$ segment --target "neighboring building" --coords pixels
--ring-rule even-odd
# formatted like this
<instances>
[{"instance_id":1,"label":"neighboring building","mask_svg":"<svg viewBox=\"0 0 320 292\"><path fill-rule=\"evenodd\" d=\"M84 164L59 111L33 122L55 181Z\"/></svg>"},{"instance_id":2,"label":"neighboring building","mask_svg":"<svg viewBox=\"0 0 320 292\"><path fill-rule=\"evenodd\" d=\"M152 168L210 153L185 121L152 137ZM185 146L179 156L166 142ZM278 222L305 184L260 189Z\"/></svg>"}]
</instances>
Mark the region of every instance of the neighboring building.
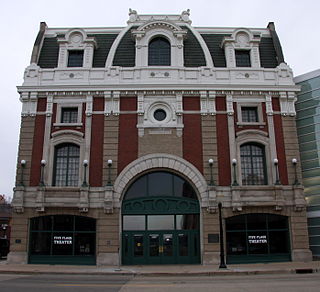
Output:
<instances>
[{"instance_id":1,"label":"neighboring building","mask_svg":"<svg viewBox=\"0 0 320 292\"><path fill-rule=\"evenodd\" d=\"M10 204L5 200L5 196L4 195L0 195L0 260L2 258L1 257L5 257L9 251L10 235L11 227L12 209Z\"/></svg>"},{"instance_id":2,"label":"neighboring building","mask_svg":"<svg viewBox=\"0 0 320 292\"><path fill-rule=\"evenodd\" d=\"M298 95L298 98L296 103L297 115L297 128L300 147L301 163L302 168L303 182L305 189L305 194L308 205L307 211L309 234L310 248L315 258L320 258L320 70L317 70L295 77L294 80L297 84L301 86L301 91Z\"/></svg>"},{"instance_id":3,"label":"neighboring building","mask_svg":"<svg viewBox=\"0 0 320 292\"><path fill-rule=\"evenodd\" d=\"M291 70L285 63L273 22L266 28L228 28L192 27L188 10L179 15L140 15L130 9L128 25L123 28L49 28L42 22L32 53L31 64L25 70L23 85L18 87L23 107L16 185L13 202L14 212L11 250L8 262L90 264L199 264L218 264L220 255L218 201L223 203L222 213L225 232L227 263L298 260L310 260L305 203L301 181L300 165L291 161L299 157L294 104L299 87L294 84Z\"/></svg>"}]
</instances>

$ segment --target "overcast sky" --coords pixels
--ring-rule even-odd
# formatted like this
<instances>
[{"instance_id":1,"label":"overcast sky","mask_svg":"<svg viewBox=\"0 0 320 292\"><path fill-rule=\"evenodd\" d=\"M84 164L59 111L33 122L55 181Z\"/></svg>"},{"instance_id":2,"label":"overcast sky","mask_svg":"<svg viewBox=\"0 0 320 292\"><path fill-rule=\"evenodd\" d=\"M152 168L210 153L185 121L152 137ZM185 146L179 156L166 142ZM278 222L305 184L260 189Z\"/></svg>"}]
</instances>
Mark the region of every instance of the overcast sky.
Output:
<instances>
[{"instance_id":1,"label":"overcast sky","mask_svg":"<svg viewBox=\"0 0 320 292\"><path fill-rule=\"evenodd\" d=\"M320 0L306 0L302 1L292 0L257 0L253 1L225 0L221 1L213 0L157 0L137 0L133 1L125 0L116 1L112 0L62 0L3 0L1 4L0 23L2 30L2 39L0 48L2 64L0 72L1 96L0 134L1 140L0 193L10 198L13 194L12 190L14 185L19 133L21 104L15 87L22 84L24 70L29 64L33 45L38 31L40 22L45 21L49 27L87 27L126 26L129 8L135 9L140 14L180 14L183 10L190 9L190 17L193 26L236 27L257 27L265 28L269 22L274 21L284 52L285 60L293 70L295 76L303 74L320 68L319 48L320 44L319 30L320 26Z\"/></svg>"}]
</instances>

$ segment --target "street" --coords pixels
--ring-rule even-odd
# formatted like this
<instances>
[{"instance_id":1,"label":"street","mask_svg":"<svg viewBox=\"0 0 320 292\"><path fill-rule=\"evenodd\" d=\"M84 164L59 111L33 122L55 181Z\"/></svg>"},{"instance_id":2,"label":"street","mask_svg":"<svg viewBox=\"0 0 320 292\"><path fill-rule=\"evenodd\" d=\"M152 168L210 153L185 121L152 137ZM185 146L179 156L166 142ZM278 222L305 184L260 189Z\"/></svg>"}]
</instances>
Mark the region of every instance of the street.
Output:
<instances>
[{"instance_id":1,"label":"street","mask_svg":"<svg viewBox=\"0 0 320 292\"><path fill-rule=\"evenodd\" d=\"M223 276L192 276L184 277L178 276L154 277L150 277L119 275L70 275L66 274L60 275L55 274L53 275L44 274L36 275L26 275L2 274L0 277L0 292L25 292L44 291L48 292L55 291L95 291L105 291L109 292L114 291L182 291L186 292L189 291L229 291L268 292L285 291L296 292L300 291L307 292L319 291L320 281L319 274L291 274L277 275Z\"/></svg>"}]
</instances>

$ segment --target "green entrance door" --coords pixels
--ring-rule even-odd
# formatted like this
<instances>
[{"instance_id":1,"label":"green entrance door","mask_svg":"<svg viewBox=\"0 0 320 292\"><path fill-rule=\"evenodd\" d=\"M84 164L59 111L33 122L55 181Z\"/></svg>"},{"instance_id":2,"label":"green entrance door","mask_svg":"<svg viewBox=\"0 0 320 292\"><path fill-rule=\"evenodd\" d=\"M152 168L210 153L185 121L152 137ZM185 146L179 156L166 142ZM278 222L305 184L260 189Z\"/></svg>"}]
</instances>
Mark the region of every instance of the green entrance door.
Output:
<instances>
[{"instance_id":1,"label":"green entrance door","mask_svg":"<svg viewBox=\"0 0 320 292\"><path fill-rule=\"evenodd\" d=\"M135 232L124 232L123 237L123 264L194 264L200 262L199 234L198 231L171 231L155 231Z\"/></svg>"},{"instance_id":2,"label":"green entrance door","mask_svg":"<svg viewBox=\"0 0 320 292\"><path fill-rule=\"evenodd\" d=\"M146 174L140 177L131 184L126 192L122 205L122 263L126 265L159 264L191 264L200 263L200 205L196 194L190 183L179 176L165 171L154 171Z\"/></svg>"}]
</instances>

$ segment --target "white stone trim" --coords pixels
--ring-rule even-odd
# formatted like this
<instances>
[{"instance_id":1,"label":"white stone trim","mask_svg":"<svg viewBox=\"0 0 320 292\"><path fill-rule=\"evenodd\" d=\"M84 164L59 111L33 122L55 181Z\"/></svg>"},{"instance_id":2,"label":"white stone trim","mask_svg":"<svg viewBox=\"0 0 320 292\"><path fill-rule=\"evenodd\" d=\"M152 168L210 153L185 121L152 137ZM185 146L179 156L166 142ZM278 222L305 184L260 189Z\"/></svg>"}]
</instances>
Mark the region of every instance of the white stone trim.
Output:
<instances>
[{"instance_id":1,"label":"white stone trim","mask_svg":"<svg viewBox=\"0 0 320 292\"><path fill-rule=\"evenodd\" d=\"M152 21L144 24L137 29L132 32L132 34L136 41L136 67L143 67L148 66L148 56L149 44L151 40L155 37L162 37L168 40L170 44L171 60L170 66L174 66L183 67L184 62L183 49L183 41L184 37L187 33L187 31L183 30L178 26L170 22L164 21Z\"/></svg>"},{"instance_id":2,"label":"white stone trim","mask_svg":"<svg viewBox=\"0 0 320 292\"><path fill-rule=\"evenodd\" d=\"M274 185L274 179L275 175L273 175L274 170L272 160L273 162L273 152L272 150L275 145L271 145L267 133L263 131L254 129L249 129L247 130L241 131L237 133L237 138L235 139L236 157L238 162L236 168L237 166L237 177L239 185L243 185L242 184L241 161L240 148L243 144L250 143L257 143L263 145L265 148L265 157L267 176L268 185Z\"/></svg>"},{"instance_id":3,"label":"white stone trim","mask_svg":"<svg viewBox=\"0 0 320 292\"><path fill-rule=\"evenodd\" d=\"M81 184L81 179L83 176L83 171L82 162L85 158L85 141L83 137L83 133L77 131L71 130L61 130L56 132L52 133L52 138L48 144L47 161L45 168L44 179L45 177L45 184L48 186L52 186L53 177L54 163L54 159L55 147L60 144L67 143L72 143L78 145L80 148L79 171L79 187Z\"/></svg>"},{"instance_id":4,"label":"white stone trim","mask_svg":"<svg viewBox=\"0 0 320 292\"><path fill-rule=\"evenodd\" d=\"M237 101L237 119L238 117L237 125L241 126L244 125L255 125L264 126L265 124L264 120L263 122L263 117L262 106L261 102L243 102L239 101L238 103ZM244 107L253 107L257 108L258 120L258 122L244 122L242 118L242 108L246 108Z\"/></svg>"},{"instance_id":5,"label":"white stone trim","mask_svg":"<svg viewBox=\"0 0 320 292\"><path fill-rule=\"evenodd\" d=\"M160 169L165 169L172 170L184 177L192 184L198 197L200 205L203 207L207 207L208 202L208 198L207 183L203 176L196 167L187 161L180 157L172 155L160 153L143 156L132 162L123 169L115 181L114 186L114 205L120 207L124 196L125 190L134 178L139 175L149 170Z\"/></svg>"},{"instance_id":6,"label":"white stone trim","mask_svg":"<svg viewBox=\"0 0 320 292\"><path fill-rule=\"evenodd\" d=\"M73 103L67 102L58 102L60 103L55 103L57 104L56 117L55 124L54 122L53 126L82 126L82 102L71 102ZM77 108L78 110L77 121L76 125L75 123L62 123L61 120L61 116L62 108Z\"/></svg>"}]
</instances>

